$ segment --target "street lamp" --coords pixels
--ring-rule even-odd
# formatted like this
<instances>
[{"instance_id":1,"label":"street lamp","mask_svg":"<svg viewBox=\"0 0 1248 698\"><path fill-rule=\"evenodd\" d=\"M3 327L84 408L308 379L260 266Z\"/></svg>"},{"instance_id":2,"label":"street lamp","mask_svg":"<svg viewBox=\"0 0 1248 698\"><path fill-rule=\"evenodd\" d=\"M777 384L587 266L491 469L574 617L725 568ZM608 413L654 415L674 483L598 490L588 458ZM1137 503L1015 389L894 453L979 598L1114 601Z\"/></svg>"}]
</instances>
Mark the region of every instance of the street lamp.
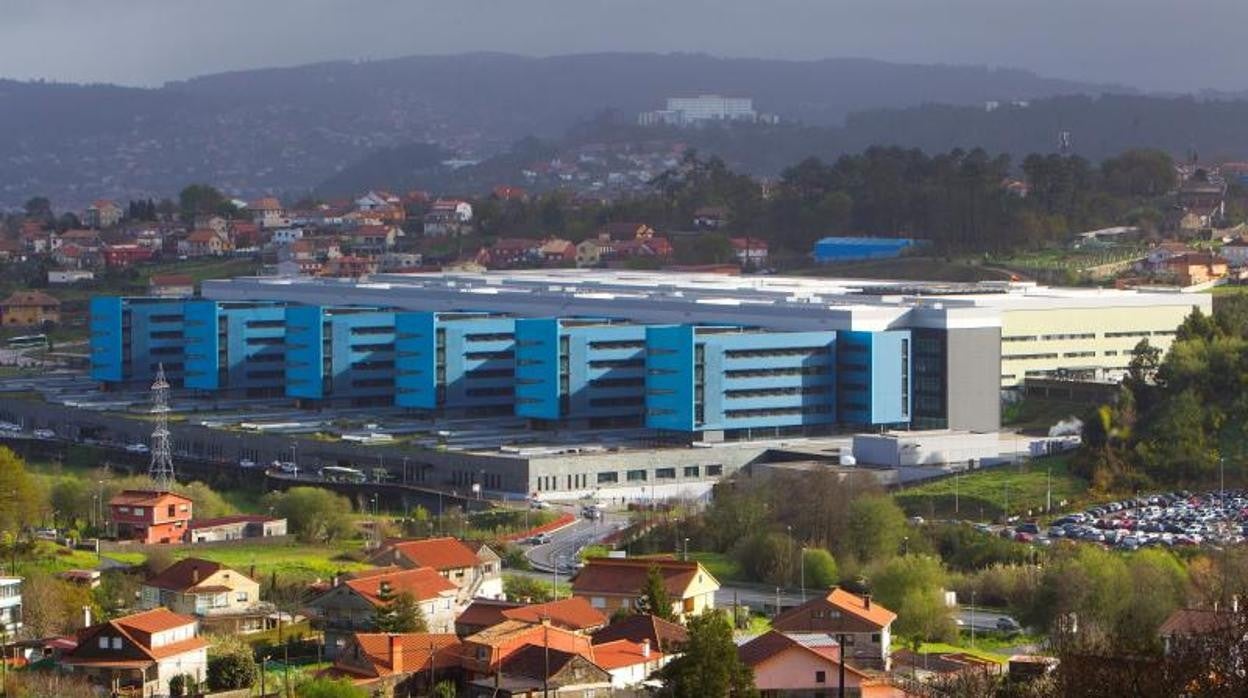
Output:
<instances>
[{"instance_id":1,"label":"street lamp","mask_svg":"<svg viewBox=\"0 0 1248 698\"><path fill-rule=\"evenodd\" d=\"M803 605L806 601L806 590L804 568L804 554L806 550L806 546L802 546L800 550L799 564L801 572L801 598Z\"/></svg>"}]
</instances>

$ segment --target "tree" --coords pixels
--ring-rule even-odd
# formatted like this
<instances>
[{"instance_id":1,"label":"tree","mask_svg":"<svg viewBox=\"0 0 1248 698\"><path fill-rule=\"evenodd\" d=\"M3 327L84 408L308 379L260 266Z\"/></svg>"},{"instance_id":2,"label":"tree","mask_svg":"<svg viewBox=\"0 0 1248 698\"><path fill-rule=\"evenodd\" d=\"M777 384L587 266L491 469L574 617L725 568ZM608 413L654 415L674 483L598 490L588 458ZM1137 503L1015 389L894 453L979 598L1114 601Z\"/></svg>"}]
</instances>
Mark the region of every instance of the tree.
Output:
<instances>
[{"instance_id":1,"label":"tree","mask_svg":"<svg viewBox=\"0 0 1248 698\"><path fill-rule=\"evenodd\" d=\"M648 570L646 582L641 595L637 600L636 606L639 613L650 614L668 621L675 621L676 617L673 611L673 605L662 574L657 566L652 565Z\"/></svg>"},{"instance_id":2,"label":"tree","mask_svg":"<svg viewBox=\"0 0 1248 698\"><path fill-rule=\"evenodd\" d=\"M383 585L382 592L387 592L385 596L378 595L383 599L384 608L378 609L375 619L378 631L390 633L418 633L428 632L428 624L418 600L411 593L403 592L392 595L388 593L388 587Z\"/></svg>"},{"instance_id":3,"label":"tree","mask_svg":"<svg viewBox=\"0 0 1248 698\"><path fill-rule=\"evenodd\" d=\"M784 533L772 532L755 534L744 540L733 553L751 577L769 584L787 586L794 582L796 565L795 553L798 549L795 541Z\"/></svg>"},{"instance_id":4,"label":"tree","mask_svg":"<svg viewBox=\"0 0 1248 698\"><path fill-rule=\"evenodd\" d=\"M37 196L27 200L24 205L24 210L27 217L40 220L46 222L50 222L54 216L51 202L47 197Z\"/></svg>"},{"instance_id":5,"label":"tree","mask_svg":"<svg viewBox=\"0 0 1248 698\"><path fill-rule=\"evenodd\" d=\"M251 687L258 681L258 669L252 654L248 652L237 652L210 658L207 670L207 681L210 688L215 691L225 691Z\"/></svg>"},{"instance_id":6,"label":"tree","mask_svg":"<svg viewBox=\"0 0 1248 698\"><path fill-rule=\"evenodd\" d=\"M179 194L179 211L184 223L192 223L197 217L207 215L219 215L228 216L233 214L237 211L228 198L215 188L204 184L193 184L184 188Z\"/></svg>"},{"instance_id":7,"label":"tree","mask_svg":"<svg viewBox=\"0 0 1248 698\"><path fill-rule=\"evenodd\" d=\"M237 509L208 485L200 481L194 481L187 484L175 486L175 491L193 500L193 511L198 518L217 518L239 513Z\"/></svg>"},{"instance_id":8,"label":"tree","mask_svg":"<svg viewBox=\"0 0 1248 698\"><path fill-rule=\"evenodd\" d=\"M319 678L306 681L298 685L295 690L295 694L301 698L369 698L370 693L364 689L356 686L349 679L337 679Z\"/></svg>"},{"instance_id":9,"label":"tree","mask_svg":"<svg viewBox=\"0 0 1248 698\"><path fill-rule=\"evenodd\" d=\"M828 589L836 585L839 579L837 566L834 558L827 550L820 548L806 548L803 552L804 573L807 586L817 589Z\"/></svg>"},{"instance_id":10,"label":"tree","mask_svg":"<svg viewBox=\"0 0 1248 698\"><path fill-rule=\"evenodd\" d=\"M39 638L73 632L82 627L84 607L90 608L93 617L100 616L100 608L94 603L90 589L60 580L41 570L28 572L22 586L23 606L23 631L28 637Z\"/></svg>"},{"instance_id":11,"label":"tree","mask_svg":"<svg viewBox=\"0 0 1248 698\"><path fill-rule=\"evenodd\" d=\"M434 687L431 694L431 698L456 698L457 694L457 690L454 682L447 680L438 682Z\"/></svg>"},{"instance_id":12,"label":"tree","mask_svg":"<svg viewBox=\"0 0 1248 698\"><path fill-rule=\"evenodd\" d=\"M659 672L665 684L663 693L674 698L741 698L757 696L751 668L741 661L733 638L731 625L722 613L710 609L689 620L688 638L683 654L672 661Z\"/></svg>"},{"instance_id":13,"label":"tree","mask_svg":"<svg viewBox=\"0 0 1248 698\"><path fill-rule=\"evenodd\" d=\"M941 592L948 586L947 575L939 558L926 555L906 555L892 558L870 574L870 587L873 594L882 604L898 614L897 633L914 635L927 640L946 640L957 634L951 610L945 603Z\"/></svg>"},{"instance_id":14,"label":"tree","mask_svg":"<svg viewBox=\"0 0 1248 698\"><path fill-rule=\"evenodd\" d=\"M26 470L25 462L7 447L0 447L0 531L13 535L41 520L48 510L46 493L40 488L38 483Z\"/></svg>"},{"instance_id":15,"label":"tree","mask_svg":"<svg viewBox=\"0 0 1248 698\"><path fill-rule=\"evenodd\" d=\"M304 542L323 542L347 538L353 531L350 520L351 505L348 499L329 490L313 487L299 486L283 492L274 492L266 495L265 504L273 507L277 516L286 518L291 532Z\"/></svg>"},{"instance_id":16,"label":"tree","mask_svg":"<svg viewBox=\"0 0 1248 698\"><path fill-rule=\"evenodd\" d=\"M551 585L533 577L510 574L505 574L503 580L505 598L533 603L544 603L553 599Z\"/></svg>"},{"instance_id":17,"label":"tree","mask_svg":"<svg viewBox=\"0 0 1248 698\"><path fill-rule=\"evenodd\" d=\"M890 557L897 554L907 527L905 514L890 497L877 495L854 499L849 506L849 525L846 539L842 542L839 553L850 555L863 562Z\"/></svg>"}]
</instances>

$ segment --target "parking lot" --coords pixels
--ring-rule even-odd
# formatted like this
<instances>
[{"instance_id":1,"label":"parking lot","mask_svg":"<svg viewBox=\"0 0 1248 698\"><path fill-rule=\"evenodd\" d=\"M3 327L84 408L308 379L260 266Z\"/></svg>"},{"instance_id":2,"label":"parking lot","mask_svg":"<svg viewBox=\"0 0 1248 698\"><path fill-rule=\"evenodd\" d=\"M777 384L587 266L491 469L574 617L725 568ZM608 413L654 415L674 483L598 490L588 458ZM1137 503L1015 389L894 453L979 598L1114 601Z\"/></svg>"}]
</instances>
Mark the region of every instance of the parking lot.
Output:
<instances>
[{"instance_id":1,"label":"parking lot","mask_svg":"<svg viewBox=\"0 0 1248 698\"><path fill-rule=\"evenodd\" d=\"M1194 493L1181 491L1149 495L1102 504L1054 519L1046 527L1040 522L1024 522L998 529L980 528L1006 538L1041 545L1051 545L1054 541L1067 540L1100 544L1120 550L1132 550L1152 546L1221 546L1242 543L1248 535L1248 493L1230 490L1223 492Z\"/></svg>"}]
</instances>

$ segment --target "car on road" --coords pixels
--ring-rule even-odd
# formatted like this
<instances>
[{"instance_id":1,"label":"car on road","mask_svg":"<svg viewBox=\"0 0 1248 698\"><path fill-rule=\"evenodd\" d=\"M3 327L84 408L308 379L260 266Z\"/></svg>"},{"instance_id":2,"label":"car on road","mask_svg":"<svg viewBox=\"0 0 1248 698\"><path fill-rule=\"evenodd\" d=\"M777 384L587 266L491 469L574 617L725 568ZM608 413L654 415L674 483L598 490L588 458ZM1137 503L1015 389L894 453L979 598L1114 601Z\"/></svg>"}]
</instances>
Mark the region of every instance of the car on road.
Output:
<instances>
[{"instance_id":1,"label":"car on road","mask_svg":"<svg viewBox=\"0 0 1248 698\"><path fill-rule=\"evenodd\" d=\"M297 475L299 471L299 467L295 463L291 462L275 461L273 467L283 473Z\"/></svg>"},{"instance_id":2,"label":"car on road","mask_svg":"<svg viewBox=\"0 0 1248 698\"><path fill-rule=\"evenodd\" d=\"M1003 617L998 618L994 625L997 630L1010 633L1014 633L1021 632L1022 628L1018 622L1012 618L1003 616Z\"/></svg>"},{"instance_id":3,"label":"car on road","mask_svg":"<svg viewBox=\"0 0 1248 698\"><path fill-rule=\"evenodd\" d=\"M543 545L549 543L551 540L551 535L548 533L539 533L531 538L530 542L535 545Z\"/></svg>"},{"instance_id":4,"label":"car on road","mask_svg":"<svg viewBox=\"0 0 1248 698\"><path fill-rule=\"evenodd\" d=\"M0 432L21 432L21 426L17 424L10 422L0 422Z\"/></svg>"},{"instance_id":5,"label":"car on road","mask_svg":"<svg viewBox=\"0 0 1248 698\"><path fill-rule=\"evenodd\" d=\"M253 461L249 459L242 459L238 462L239 468L255 468L257 464Z\"/></svg>"},{"instance_id":6,"label":"car on road","mask_svg":"<svg viewBox=\"0 0 1248 698\"><path fill-rule=\"evenodd\" d=\"M530 501L530 509L541 510L549 509L551 505L543 500L534 499Z\"/></svg>"},{"instance_id":7,"label":"car on road","mask_svg":"<svg viewBox=\"0 0 1248 698\"><path fill-rule=\"evenodd\" d=\"M127 452L140 454L149 452L149 448L146 444L140 443L133 443L125 446Z\"/></svg>"},{"instance_id":8,"label":"car on road","mask_svg":"<svg viewBox=\"0 0 1248 698\"><path fill-rule=\"evenodd\" d=\"M56 438L56 434L53 430L49 429L38 429L33 432L33 434L36 438L45 439L52 439Z\"/></svg>"}]
</instances>

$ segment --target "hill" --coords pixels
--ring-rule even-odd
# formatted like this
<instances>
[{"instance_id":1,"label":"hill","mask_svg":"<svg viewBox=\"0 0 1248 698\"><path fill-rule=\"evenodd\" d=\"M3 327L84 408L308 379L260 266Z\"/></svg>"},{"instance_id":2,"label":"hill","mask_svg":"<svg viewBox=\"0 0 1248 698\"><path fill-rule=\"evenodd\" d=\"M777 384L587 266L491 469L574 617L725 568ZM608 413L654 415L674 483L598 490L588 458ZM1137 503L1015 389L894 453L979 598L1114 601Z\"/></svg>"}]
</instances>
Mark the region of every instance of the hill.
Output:
<instances>
[{"instance_id":1,"label":"hill","mask_svg":"<svg viewBox=\"0 0 1248 698\"><path fill-rule=\"evenodd\" d=\"M594 54L535 58L482 53L451 56L421 56L369 62L338 62L210 75L149 89L0 81L0 205L15 205L38 193L65 204L80 205L99 196L169 195L190 181L212 181L234 194L299 194L376 150L429 142L463 155L482 157L501 152L524 136L555 137L602 110L614 110L628 118L641 111L659 107L666 96L712 92L753 97L758 109L816 127L833 127L852 112L934 102L969 105L991 100L1033 99L1060 94L1096 94L1127 89L1044 78L1025 71L958 66L916 66L857 59L798 61L717 58L691 54Z\"/></svg>"}]
</instances>

